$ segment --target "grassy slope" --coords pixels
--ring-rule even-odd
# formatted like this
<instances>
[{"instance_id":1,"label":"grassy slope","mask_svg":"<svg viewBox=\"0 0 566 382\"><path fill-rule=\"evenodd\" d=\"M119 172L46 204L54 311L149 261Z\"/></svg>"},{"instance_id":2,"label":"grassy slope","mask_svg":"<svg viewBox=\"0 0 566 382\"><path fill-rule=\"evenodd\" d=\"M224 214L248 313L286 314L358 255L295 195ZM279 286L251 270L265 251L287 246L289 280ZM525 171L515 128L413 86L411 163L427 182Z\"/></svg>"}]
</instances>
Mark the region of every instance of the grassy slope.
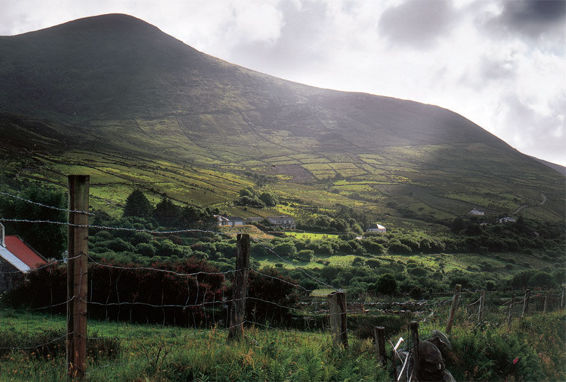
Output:
<instances>
[{"instance_id":1,"label":"grassy slope","mask_svg":"<svg viewBox=\"0 0 566 382\"><path fill-rule=\"evenodd\" d=\"M4 91L0 95L0 157L3 173L10 178L31 179L66 185L65 174L82 172L92 174L94 206L114 213L134 186L154 194L164 193L181 202L218 207L236 215L300 214L307 207L333 208L337 204L365 209L387 224L397 224L400 218L419 224L461 216L475 206L495 215L509 215L520 208L523 216L543 220L565 220L564 178L542 164L519 153L461 116L437 107L383 97L318 89L288 82L235 66L198 52L140 20L119 14L85 19L36 32L0 38L0 75ZM251 174L271 176L275 182L269 186L291 204L276 211L237 208L230 205L241 188L254 184Z\"/></svg>"}]
</instances>

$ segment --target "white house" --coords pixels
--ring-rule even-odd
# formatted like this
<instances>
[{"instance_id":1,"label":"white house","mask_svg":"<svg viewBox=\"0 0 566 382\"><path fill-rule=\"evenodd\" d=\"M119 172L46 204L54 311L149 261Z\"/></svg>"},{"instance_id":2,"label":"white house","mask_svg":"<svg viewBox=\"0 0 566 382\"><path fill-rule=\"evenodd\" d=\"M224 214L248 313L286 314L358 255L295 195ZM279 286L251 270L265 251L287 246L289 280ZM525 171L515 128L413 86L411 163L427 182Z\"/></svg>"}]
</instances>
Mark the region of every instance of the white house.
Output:
<instances>
[{"instance_id":1,"label":"white house","mask_svg":"<svg viewBox=\"0 0 566 382\"><path fill-rule=\"evenodd\" d=\"M476 216L484 216L485 214L485 212L475 208L468 212L469 215Z\"/></svg>"},{"instance_id":2,"label":"white house","mask_svg":"<svg viewBox=\"0 0 566 382\"><path fill-rule=\"evenodd\" d=\"M376 223L377 224L375 224L366 230L366 232L373 232L382 233L386 233L386 227L385 227L381 225Z\"/></svg>"},{"instance_id":3,"label":"white house","mask_svg":"<svg viewBox=\"0 0 566 382\"><path fill-rule=\"evenodd\" d=\"M32 270L41 266L47 264L46 260L38 253L23 241L20 237L15 235L5 236L4 226L0 222L0 293L10 289L22 282L25 274Z\"/></svg>"},{"instance_id":4,"label":"white house","mask_svg":"<svg viewBox=\"0 0 566 382\"><path fill-rule=\"evenodd\" d=\"M516 221L516 219L512 217L507 216L507 217L500 218L496 221L500 224L511 223L515 223Z\"/></svg>"},{"instance_id":5,"label":"white house","mask_svg":"<svg viewBox=\"0 0 566 382\"><path fill-rule=\"evenodd\" d=\"M244 220L242 218L236 217L227 217L220 215L214 215L217 221L217 225L220 227L227 226L240 226L244 224Z\"/></svg>"}]
</instances>

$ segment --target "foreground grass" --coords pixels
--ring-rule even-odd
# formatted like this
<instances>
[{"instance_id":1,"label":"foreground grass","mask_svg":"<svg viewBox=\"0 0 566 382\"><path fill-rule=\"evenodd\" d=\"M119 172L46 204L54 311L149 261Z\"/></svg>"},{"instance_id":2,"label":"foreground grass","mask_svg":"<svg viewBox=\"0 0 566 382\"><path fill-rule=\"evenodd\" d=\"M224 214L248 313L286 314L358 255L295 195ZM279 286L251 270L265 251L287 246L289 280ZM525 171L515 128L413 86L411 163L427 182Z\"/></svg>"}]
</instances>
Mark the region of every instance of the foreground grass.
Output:
<instances>
[{"instance_id":1,"label":"foreground grass","mask_svg":"<svg viewBox=\"0 0 566 382\"><path fill-rule=\"evenodd\" d=\"M350 348L346 350L333 347L329 333L273 329L247 328L245 338L240 342L227 342L227 329L215 328L208 330L90 321L89 326L89 337L110 337L119 339L121 349L116 357L89 358L88 381L386 381L391 380L389 364L385 370L377 364L372 341L350 337ZM548 314L540 314L514 321L510 328L487 321L479 324L466 321L458 322L451 336L453 350L445 364L458 381L566 381L566 315L563 311ZM29 351L0 352L0 381L59 381L65 379L64 351L54 356L41 357ZM4 309L0 311L1 331L14 332L38 335L47 329L64 329L64 317L16 312ZM434 320L421 323L421 338L426 339L433 329L443 329L443 322ZM389 339L395 341L400 336L407 338L406 328Z\"/></svg>"},{"instance_id":2,"label":"foreground grass","mask_svg":"<svg viewBox=\"0 0 566 382\"><path fill-rule=\"evenodd\" d=\"M323 381L332 380L371 381L388 379L385 370L377 366L371 341L353 340L349 350L333 348L330 336L326 333L310 333L288 330L249 328L242 342L227 342L227 329L198 330L183 328L172 328L89 321L89 331L100 336L119 338L121 350L119 355L113 359L89 360L88 381L190 381ZM34 354L23 351L14 351L3 356L0 360L0 381L59 381L65 378L64 353L48 359L37 359ZM45 327L64 328L64 318L3 311L0 317L2 328L22 332L41 332Z\"/></svg>"}]
</instances>

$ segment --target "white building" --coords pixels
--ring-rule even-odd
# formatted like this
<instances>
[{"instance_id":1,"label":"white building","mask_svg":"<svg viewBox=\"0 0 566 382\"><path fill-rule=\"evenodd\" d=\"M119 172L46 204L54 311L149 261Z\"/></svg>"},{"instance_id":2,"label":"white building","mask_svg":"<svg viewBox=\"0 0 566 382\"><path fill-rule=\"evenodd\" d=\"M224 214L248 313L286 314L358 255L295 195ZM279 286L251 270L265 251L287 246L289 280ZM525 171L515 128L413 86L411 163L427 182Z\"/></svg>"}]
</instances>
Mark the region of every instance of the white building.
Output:
<instances>
[{"instance_id":1,"label":"white building","mask_svg":"<svg viewBox=\"0 0 566 382\"><path fill-rule=\"evenodd\" d=\"M366 230L366 232L369 232L386 233L386 227L376 223L377 224L375 224Z\"/></svg>"}]
</instances>

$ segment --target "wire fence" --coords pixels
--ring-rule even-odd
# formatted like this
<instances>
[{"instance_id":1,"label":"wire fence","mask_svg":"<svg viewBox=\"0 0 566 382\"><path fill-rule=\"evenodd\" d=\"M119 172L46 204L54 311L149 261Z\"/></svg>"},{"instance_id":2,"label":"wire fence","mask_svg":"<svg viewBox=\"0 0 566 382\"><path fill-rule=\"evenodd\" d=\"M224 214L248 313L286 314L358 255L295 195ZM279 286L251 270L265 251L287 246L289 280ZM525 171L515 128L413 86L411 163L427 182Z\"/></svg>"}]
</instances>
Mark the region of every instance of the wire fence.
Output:
<instances>
[{"instance_id":1,"label":"wire fence","mask_svg":"<svg viewBox=\"0 0 566 382\"><path fill-rule=\"evenodd\" d=\"M164 267L130 265L107 263L90 256L88 276L89 286L86 299L89 315L93 318L107 321L154 324L190 327L195 329L220 327L229 330L243 326L270 328L277 326L307 330L328 330L335 317L373 317L379 315L402 315L424 321L432 319L442 320L450 304L450 293L436 294L432 300L374 301L348 301L340 310L333 309L329 298L312 296L313 290L325 288L342 294L344 289L331 284L304 268L298 269L304 277L314 283L316 287L310 289L291 279L253 266L222 271L200 269L192 263L193 269L172 269ZM503 325L511 319L538 312L549 312L564 308L564 293L559 291L535 291L531 294L524 291L492 292L465 290L461 292L460 313L457 319L480 323L497 315L497 324ZM64 315L69 304L79 301L80 297L67 295L65 267L83 254L64 259L51 261L36 268L27 278L37 281L43 276L43 289L37 291L25 302L29 311ZM86 229L148 233L154 235L190 234L225 235L219 231L203 229L159 230L85 224L75 224L61 221L8 218L0 217L0 221L33 224L53 224ZM234 298L232 288L236 274L244 272L250 274L243 322L231 323L231 311L236 303L243 299ZM74 331L31 345L0 346L0 351L27 351L63 343ZM1 191L0 194L42 207L78 214L94 215L87 211L64 209L39 203ZM289 259L256 240L256 245L286 264L294 265ZM345 324L336 335L353 334L351 327ZM0 271L1 276L19 275L20 271ZM105 337L92 336L93 341L105 341ZM116 337L122 337L116 325Z\"/></svg>"}]
</instances>

